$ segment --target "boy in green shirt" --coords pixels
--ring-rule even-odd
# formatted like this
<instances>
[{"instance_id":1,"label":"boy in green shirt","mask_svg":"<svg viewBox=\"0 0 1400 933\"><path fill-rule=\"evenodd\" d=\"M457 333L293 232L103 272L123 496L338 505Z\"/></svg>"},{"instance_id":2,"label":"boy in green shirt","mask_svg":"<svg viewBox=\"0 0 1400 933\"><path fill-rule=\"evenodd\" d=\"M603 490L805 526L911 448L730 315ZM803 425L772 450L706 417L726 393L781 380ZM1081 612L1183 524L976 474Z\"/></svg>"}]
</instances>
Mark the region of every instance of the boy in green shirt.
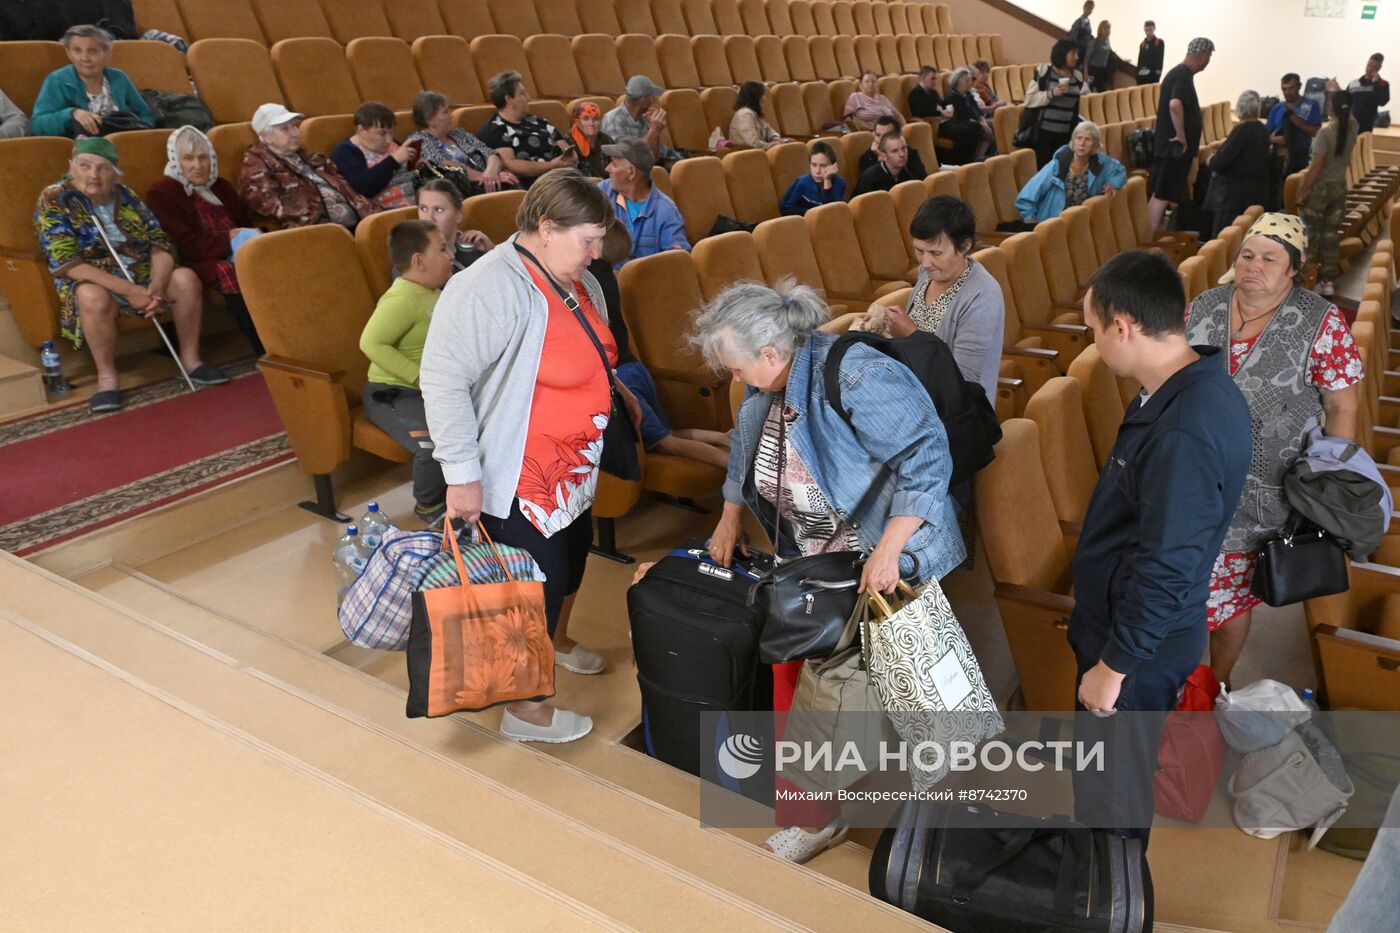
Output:
<instances>
[{"instance_id":1,"label":"boy in green shirt","mask_svg":"<svg viewBox=\"0 0 1400 933\"><path fill-rule=\"evenodd\" d=\"M413 456L414 513L427 524L432 525L444 514L446 487L441 467L434 458L434 445L428 431L422 395L418 387L419 369L432 311L442 288L453 275L453 257L443 236L435 225L419 219L396 224L389 235L389 253L399 275L379 300L360 337L360 348L370 360L368 379L363 391L363 404L370 421L390 435Z\"/></svg>"}]
</instances>

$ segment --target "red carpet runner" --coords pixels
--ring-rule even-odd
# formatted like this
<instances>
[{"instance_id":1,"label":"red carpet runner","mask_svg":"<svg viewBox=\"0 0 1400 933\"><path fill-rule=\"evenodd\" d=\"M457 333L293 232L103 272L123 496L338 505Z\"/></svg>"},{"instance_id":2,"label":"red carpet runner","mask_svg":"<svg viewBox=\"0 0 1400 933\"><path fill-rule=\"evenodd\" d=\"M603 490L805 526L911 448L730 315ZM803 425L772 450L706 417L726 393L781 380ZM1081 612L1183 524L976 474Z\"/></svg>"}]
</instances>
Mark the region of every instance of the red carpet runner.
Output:
<instances>
[{"instance_id":1,"label":"red carpet runner","mask_svg":"<svg viewBox=\"0 0 1400 933\"><path fill-rule=\"evenodd\" d=\"M128 409L112 415L91 416L84 402L0 426L0 549L24 555L155 508L291 457L281 423L261 375L246 364L233 368L247 373L226 384L189 393L178 380L128 392Z\"/></svg>"}]
</instances>

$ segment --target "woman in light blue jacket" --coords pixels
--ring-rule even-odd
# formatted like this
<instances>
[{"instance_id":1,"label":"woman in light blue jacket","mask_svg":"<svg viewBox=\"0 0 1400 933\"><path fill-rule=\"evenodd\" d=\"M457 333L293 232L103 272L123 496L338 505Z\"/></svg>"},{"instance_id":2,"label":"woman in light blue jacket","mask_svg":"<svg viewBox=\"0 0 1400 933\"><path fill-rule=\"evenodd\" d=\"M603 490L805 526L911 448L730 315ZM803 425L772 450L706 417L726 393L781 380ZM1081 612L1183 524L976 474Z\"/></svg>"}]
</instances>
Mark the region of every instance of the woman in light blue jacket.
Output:
<instances>
[{"instance_id":1,"label":"woman in light blue jacket","mask_svg":"<svg viewBox=\"0 0 1400 933\"><path fill-rule=\"evenodd\" d=\"M1098 125L1084 120L1075 127L1069 145L1060 147L1048 163L1032 177L1018 195L1015 205L1023 220L1032 223L1058 216L1065 208L1081 204L1090 197L1114 191L1126 184L1127 172L1122 163L1101 151L1102 137Z\"/></svg>"}]
</instances>

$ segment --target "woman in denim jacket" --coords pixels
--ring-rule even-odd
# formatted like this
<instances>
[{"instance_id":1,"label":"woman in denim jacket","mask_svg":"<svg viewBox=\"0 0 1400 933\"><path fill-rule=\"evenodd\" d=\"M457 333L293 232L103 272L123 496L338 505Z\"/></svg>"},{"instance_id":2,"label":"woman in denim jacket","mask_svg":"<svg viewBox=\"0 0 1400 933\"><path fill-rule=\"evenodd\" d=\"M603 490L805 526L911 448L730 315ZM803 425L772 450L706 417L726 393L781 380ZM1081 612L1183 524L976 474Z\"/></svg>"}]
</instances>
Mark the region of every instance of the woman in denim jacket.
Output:
<instances>
[{"instance_id":1,"label":"woman in denim jacket","mask_svg":"<svg viewBox=\"0 0 1400 933\"><path fill-rule=\"evenodd\" d=\"M923 581L944 576L964 560L965 552L948 486L952 465L945 429L926 390L905 366L865 344L852 345L840 364L841 401L851 415L850 425L827 403L822 372L835 336L817 330L831 315L818 293L787 278L772 287L744 281L722 292L697 318L694 342L712 366L749 385L732 435L723 514L710 540L710 556L728 567L736 548L746 554L741 528L743 508L751 508L766 528L773 528L779 466L782 462L781 532L775 545L780 557L790 558L832 551L859 550L869 554L859 586L889 593L901 577ZM768 848L799 863L840 841L846 832L833 809L790 820L820 827L810 831L793 824L769 837ZM801 661L774 666L774 710L789 709Z\"/></svg>"}]
</instances>

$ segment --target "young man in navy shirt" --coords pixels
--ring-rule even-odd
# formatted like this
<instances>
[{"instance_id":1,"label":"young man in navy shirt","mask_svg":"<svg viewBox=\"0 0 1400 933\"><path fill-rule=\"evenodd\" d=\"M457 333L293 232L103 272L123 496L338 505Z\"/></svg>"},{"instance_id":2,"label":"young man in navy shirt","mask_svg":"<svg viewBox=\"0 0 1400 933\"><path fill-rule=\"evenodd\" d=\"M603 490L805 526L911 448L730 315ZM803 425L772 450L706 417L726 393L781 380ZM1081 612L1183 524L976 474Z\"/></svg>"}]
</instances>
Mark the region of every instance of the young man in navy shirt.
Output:
<instances>
[{"instance_id":1,"label":"young man in navy shirt","mask_svg":"<svg viewBox=\"0 0 1400 933\"><path fill-rule=\"evenodd\" d=\"M1075 773L1076 814L1083 822L1146 841L1153 814L1153 779L1162 723L1208 643L1205 614L1212 565L1238 504L1252 450L1249 408L1228 372L1219 347L1192 347L1185 337L1185 297L1179 277L1163 257L1142 250L1117 255L1092 277L1083 310L1103 360L1114 373L1137 380L1144 390L1130 405L1087 510L1073 560L1075 607L1068 624L1068 639L1078 661L1077 709L1096 716L1076 716L1076 739L1107 744L1106 770Z\"/></svg>"}]
</instances>

